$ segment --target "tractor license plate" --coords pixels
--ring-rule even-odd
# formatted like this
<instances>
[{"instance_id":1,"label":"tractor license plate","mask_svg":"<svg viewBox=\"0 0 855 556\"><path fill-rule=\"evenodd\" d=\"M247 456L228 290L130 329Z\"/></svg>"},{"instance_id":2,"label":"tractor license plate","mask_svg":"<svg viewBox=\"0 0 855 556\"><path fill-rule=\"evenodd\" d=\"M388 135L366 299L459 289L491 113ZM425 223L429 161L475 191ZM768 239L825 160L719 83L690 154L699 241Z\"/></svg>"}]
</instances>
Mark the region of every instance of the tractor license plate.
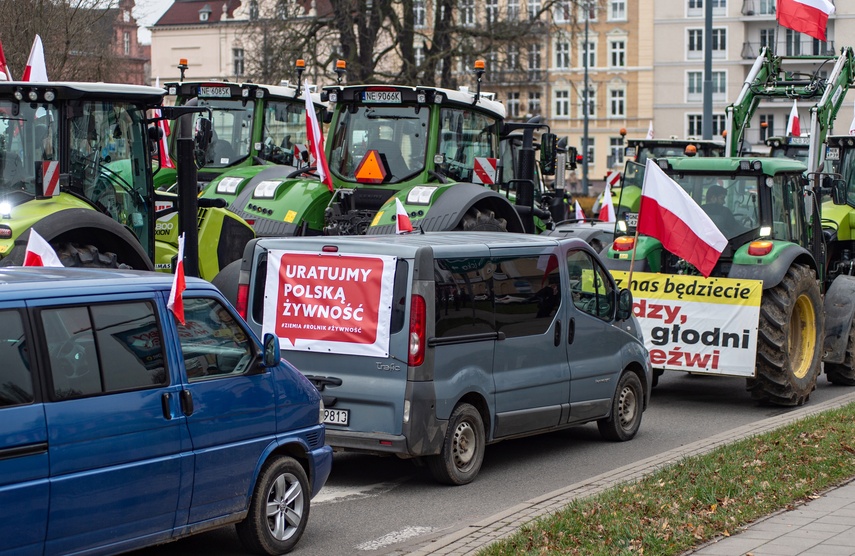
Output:
<instances>
[{"instance_id":1,"label":"tractor license plate","mask_svg":"<svg viewBox=\"0 0 855 556\"><path fill-rule=\"evenodd\" d=\"M368 103L389 103L400 104L402 100L400 91L363 91L363 102Z\"/></svg>"},{"instance_id":2,"label":"tractor license plate","mask_svg":"<svg viewBox=\"0 0 855 556\"><path fill-rule=\"evenodd\" d=\"M198 96L203 97L228 98L231 96L230 87L200 86L198 92Z\"/></svg>"},{"instance_id":3,"label":"tractor license plate","mask_svg":"<svg viewBox=\"0 0 855 556\"><path fill-rule=\"evenodd\" d=\"M347 426L349 423L349 410L339 409L324 409L324 424Z\"/></svg>"},{"instance_id":4,"label":"tractor license plate","mask_svg":"<svg viewBox=\"0 0 855 556\"><path fill-rule=\"evenodd\" d=\"M635 228L637 225L638 217L638 213L631 213L627 212L625 215L625 219L627 228Z\"/></svg>"}]
</instances>

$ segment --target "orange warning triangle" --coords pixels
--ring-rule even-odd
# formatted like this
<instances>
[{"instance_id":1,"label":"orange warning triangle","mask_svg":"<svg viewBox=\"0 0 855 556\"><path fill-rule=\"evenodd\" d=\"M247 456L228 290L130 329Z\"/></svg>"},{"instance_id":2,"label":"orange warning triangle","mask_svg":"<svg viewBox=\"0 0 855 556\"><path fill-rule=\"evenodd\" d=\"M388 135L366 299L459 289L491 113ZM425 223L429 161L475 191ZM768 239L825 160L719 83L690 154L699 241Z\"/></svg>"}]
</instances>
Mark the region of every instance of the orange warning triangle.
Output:
<instances>
[{"instance_id":1,"label":"orange warning triangle","mask_svg":"<svg viewBox=\"0 0 855 556\"><path fill-rule=\"evenodd\" d=\"M358 166L355 173L355 177L358 182L365 183L371 183L378 184L383 182L387 175L384 162L382 160L378 151L372 149L367 152Z\"/></svg>"}]
</instances>

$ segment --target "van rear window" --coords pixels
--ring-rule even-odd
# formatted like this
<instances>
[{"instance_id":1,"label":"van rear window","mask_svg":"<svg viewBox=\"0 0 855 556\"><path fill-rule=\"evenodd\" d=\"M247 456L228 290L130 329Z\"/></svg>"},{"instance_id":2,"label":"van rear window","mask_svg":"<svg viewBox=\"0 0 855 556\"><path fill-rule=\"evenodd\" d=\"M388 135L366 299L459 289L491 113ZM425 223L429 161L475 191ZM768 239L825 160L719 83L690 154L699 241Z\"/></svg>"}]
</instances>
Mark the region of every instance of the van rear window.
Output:
<instances>
[{"instance_id":1,"label":"van rear window","mask_svg":"<svg viewBox=\"0 0 855 556\"><path fill-rule=\"evenodd\" d=\"M30 361L27 341L25 336L20 313L15 310L0 311L0 362L0 407L30 403L33 399L33 384L29 361Z\"/></svg>"},{"instance_id":2,"label":"van rear window","mask_svg":"<svg viewBox=\"0 0 855 556\"><path fill-rule=\"evenodd\" d=\"M559 265L555 255L493 258L435 259L435 336L441 338L495 332L502 332L508 337L544 334L548 330L561 302Z\"/></svg>"}]
</instances>

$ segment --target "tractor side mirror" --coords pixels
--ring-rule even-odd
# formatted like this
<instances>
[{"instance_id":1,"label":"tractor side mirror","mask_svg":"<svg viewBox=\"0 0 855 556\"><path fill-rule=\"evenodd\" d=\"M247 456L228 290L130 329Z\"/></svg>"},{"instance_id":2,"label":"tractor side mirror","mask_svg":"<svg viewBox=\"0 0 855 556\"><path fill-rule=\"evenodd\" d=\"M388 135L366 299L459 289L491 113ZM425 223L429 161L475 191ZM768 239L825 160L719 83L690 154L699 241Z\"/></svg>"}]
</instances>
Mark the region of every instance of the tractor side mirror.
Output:
<instances>
[{"instance_id":1,"label":"tractor side mirror","mask_svg":"<svg viewBox=\"0 0 855 556\"><path fill-rule=\"evenodd\" d=\"M838 180L833 180L833 182L831 190L833 203L836 205L847 205L847 185L845 181L840 179L836 179Z\"/></svg>"},{"instance_id":2,"label":"tractor side mirror","mask_svg":"<svg viewBox=\"0 0 855 556\"><path fill-rule=\"evenodd\" d=\"M545 133L541 135L540 148L540 159L541 171L543 175L555 175L556 171L556 156L557 136L552 133Z\"/></svg>"},{"instance_id":3,"label":"tractor side mirror","mask_svg":"<svg viewBox=\"0 0 855 556\"><path fill-rule=\"evenodd\" d=\"M203 152L206 152L212 140L212 125L211 120L204 118L199 118L196 123L196 129L194 138L196 149Z\"/></svg>"},{"instance_id":4,"label":"tractor side mirror","mask_svg":"<svg viewBox=\"0 0 855 556\"><path fill-rule=\"evenodd\" d=\"M572 146L567 146L567 169L572 170L576 170L577 166L578 154L577 148Z\"/></svg>"}]
</instances>

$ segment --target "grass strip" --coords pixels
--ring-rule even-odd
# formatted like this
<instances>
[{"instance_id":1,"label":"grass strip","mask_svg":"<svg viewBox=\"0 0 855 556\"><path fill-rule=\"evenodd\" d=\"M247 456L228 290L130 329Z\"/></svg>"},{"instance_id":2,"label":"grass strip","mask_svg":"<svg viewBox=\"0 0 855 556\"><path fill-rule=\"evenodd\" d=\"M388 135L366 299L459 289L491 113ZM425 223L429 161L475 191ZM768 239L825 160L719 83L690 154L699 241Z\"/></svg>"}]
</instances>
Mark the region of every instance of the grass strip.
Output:
<instances>
[{"instance_id":1,"label":"grass strip","mask_svg":"<svg viewBox=\"0 0 855 556\"><path fill-rule=\"evenodd\" d=\"M519 532L480 551L481 556L533 554L567 554L591 556L607 556L636 554L677 555L720 535L728 536L758 518L816 497L817 493L855 477L855 403L841 408L811 416L771 432L738 441L700 456L693 456L658 471L636 482L620 485L592 497L576 500L560 511L526 525Z\"/></svg>"}]
</instances>

